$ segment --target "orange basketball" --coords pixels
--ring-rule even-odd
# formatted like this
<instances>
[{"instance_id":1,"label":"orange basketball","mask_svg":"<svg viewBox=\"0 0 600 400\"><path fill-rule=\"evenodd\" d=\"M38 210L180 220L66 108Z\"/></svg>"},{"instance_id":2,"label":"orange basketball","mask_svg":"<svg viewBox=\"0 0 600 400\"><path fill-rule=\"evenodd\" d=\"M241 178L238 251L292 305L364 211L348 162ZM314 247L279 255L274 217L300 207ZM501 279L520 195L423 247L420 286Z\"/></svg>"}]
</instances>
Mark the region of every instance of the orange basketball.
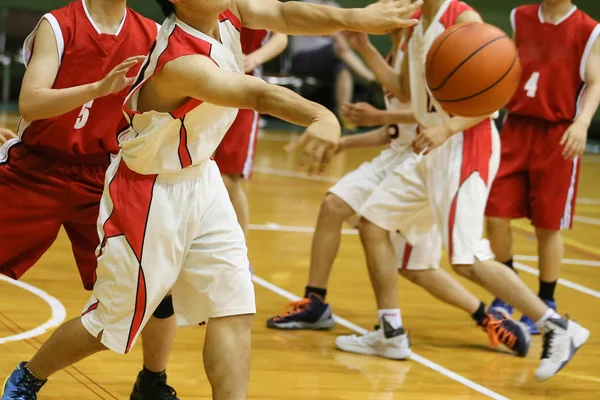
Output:
<instances>
[{"instance_id":1,"label":"orange basketball","mask_svg":"<svg viewBox=\"0 0 600 400\"><path fill-rule=\"evenodd\" d=\"M426 62L426 80L431 93L444 110L452 115L468 117L480 116L493 113L506 105L516 90L521 78L521 68L515 43L502 30L489 24L469 22L452 26L436 39L428 52Z\"/></svg>"}]
</instances>

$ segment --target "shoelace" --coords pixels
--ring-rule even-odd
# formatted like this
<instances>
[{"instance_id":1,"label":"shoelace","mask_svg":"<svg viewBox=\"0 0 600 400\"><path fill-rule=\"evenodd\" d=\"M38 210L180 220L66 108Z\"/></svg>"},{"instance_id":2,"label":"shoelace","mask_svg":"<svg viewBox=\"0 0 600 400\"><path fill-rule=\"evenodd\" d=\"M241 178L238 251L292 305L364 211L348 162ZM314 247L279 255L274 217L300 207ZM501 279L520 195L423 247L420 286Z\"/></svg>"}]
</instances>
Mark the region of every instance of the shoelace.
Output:
<instances>
[{"instance_id":1,"label":"shoelace","mask_svg":"<svg viewBox=\"0 0 600 400\"><path fill-rule=\"evenodd\" d=\"M16 398L19 400L28 400L35 399L39 390L39 385L31 379L28 375L24 375L17 381L15 390L13 394L20 397Z\"/></svg>"},{"instance_id":2,"label":"shoelace","mask_svg":"<svg viewBox=\"0 0 600 400\"><path fill-rule=\"evenodd\" d=\"M488 335L489 342L491 347L496 347L499 343L503 343L512 349L516 343L518 338L514 333L506 329L503 325L503 320L497 319L488 318L488 320L485 324L485 329Z\"/></svg>"},{"instance_id":3,"label":"shoelace","mask_svg":"<svg viewBox=\"0 0 600 400\"><path fill-rule=\"evenodd\" d=\"M161 381L157 381L156 384L156 393L158 398L172 400L178 400L176 391L175 391L173 387L169 386L166 382Z\"/></svg>"},{"instance_id":4,"label":"shoelace","mask_svg":"<svg viewBox=\"0 0 600 400\"><path fill-rule=\"evenodd\" d=\"M289 311L284 311L281 315L277 317L278 319L287 317L296 313L299 311L304 310L310 302L310 299L304 298L297 301L294 301L287 304L284 308L284 310L288 310Z\"/></svg>"}]
</instances>

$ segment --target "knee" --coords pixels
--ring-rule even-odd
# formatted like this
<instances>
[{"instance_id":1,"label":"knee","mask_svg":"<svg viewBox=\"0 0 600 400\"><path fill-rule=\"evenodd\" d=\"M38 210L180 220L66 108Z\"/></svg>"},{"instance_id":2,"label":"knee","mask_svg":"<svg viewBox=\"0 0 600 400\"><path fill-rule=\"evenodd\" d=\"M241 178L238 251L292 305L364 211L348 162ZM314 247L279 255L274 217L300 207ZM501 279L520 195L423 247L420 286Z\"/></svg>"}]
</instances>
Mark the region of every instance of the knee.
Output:
<instances>
[{"instance_id":1,"label":"knee","mask_svg":"<svg viewBox=\"0 0 600 400\"><path fill-rule=\"evenodd\" d=\"M421 278L423 275L423 271L419 271L403 269L399 269L398 271L401 276L415 284L420 284Z\"/></svg>"},{"instance_id":2,"label":"knee","mask_svg":"<svg viewBox=\"0 0 600 400\"><path fill-rule=\"evenodd\" d=\"M556 239L557 238L561 239L561 234L559 230L551 230L539 228L536 227L536 236L539 243L542 244L549 242Z\"/></svg>"},{"instance_id":3,"label":"knee","mask_svg":"<svg viewBox=\"0 0 600 400\"><path fill-rule=\"evenodd\" d=\"M475 278L475 270L474 265L452 265L452 269L459 275L465 278L470 280L474 280Z\"/></svg>"},{"instance_id":4,"label":"knee","mask_svg":"<svg viewBox=\"0 0 600 400\"><path fill-rule=\"evenodd\" d=\"M334 218L342 221L348 218L353 214L353 210L339 197L332 193L328 193L323 200L321 204L320 214L325 217Z\"/></svg>"},{"instance_id":5,"label":"knee","mask_svg":"<svg viewBox=\"0 0 600 400\"><path fill-rule=\"evenodd\" d=\"M493 233L510 232L510 219L505 218L491 217L486 218L487 225L487 229L488 233L492 232Z\"/></svg>"},{"instance_id":6,"label":"knee","mask_svg":"<svg viewBox=\"0 0 600 400\"><path fill-rule=\"evenodd\" d=\"M174 308L171 295L169 295L163 299L156 309L152 315L158 319L168 319L174 315Z\"/></svg>"},{"instance_id":7,"label":"knee","mask_svg":"<svg viewBox=\"0 0 600 400\"><path fill-rule=\"evenodd\" d=\"M358 228L361 238L377 238L382 240L386 239L389 240L389 232L382 228L374 224L370 221L362 217L361 217L358 223Z\"/></svg>"}]
</instances>

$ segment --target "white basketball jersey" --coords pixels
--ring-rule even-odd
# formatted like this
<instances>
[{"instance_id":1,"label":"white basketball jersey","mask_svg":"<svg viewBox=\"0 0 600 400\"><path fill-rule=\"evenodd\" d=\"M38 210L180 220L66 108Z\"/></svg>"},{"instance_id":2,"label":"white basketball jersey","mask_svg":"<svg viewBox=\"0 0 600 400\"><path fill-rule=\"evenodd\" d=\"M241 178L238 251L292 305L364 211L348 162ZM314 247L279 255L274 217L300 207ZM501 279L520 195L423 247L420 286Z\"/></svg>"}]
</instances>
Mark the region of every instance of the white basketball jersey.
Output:
<instances>
[{"instance_id":1,"label":"white basketball jersey","mask_svg":"<svg viewBox=\"0 0 600 400\"><path fill-rule=\"evenodd\" d=\"M419 22L413 29L408 44L411 96L412 105L417 119L422 127L428 128L436 126L449 119L449 116L435 100L428 89L425 76L425 66L427 54L435 39L443 33L446 29L455 24L459 15L466 11L474 11L471 7L464 3L456 0L445 0L425 31L421 13L418 14Z\"/></svg>"},{"instance_id":2,"label":"white basketball jersey","mask_svg":"<svg viewBox=\"0 0 600 400\"><path fill-rule=\"evenodd\" d=\"M169 112L148 111L144 112L137 111L139 92L143 85L159 70L167 63L177 58L192 55L203 55L213 60L222 70L243 74L243 56L240 40L241 23L233 13L227 11L219 16L219 29L221 42L195 29L179 20L174 16L167 18L131 92L126 99L124 110L130 126L119 138L122 158L131 170L143 174L174 173L187 167L202 164L210 158L233 122L237 114L237 109L218 106L195 99L191 99L175 111Z\"/></svg>"},{"instance_id":3,"label":"white basketball jersey","mask_svg":"<svg viewBox=\"0 0 600 400\"><path fill-rule=\"evenodd\" d=\"M388 126L388 131L392 139L391 144L392 148L403 151L406 145L412 143L415 137L418 124L398 124ZM401 111L410 110L411 108L410 104L400 102L396 97L389 93L385 93L384 98L386 109L389 111ZM404 59L403 42L401 42L396 50L395 56L391 61L391 66L395 72L399 73Z\"/></svg>"}]
</instances>

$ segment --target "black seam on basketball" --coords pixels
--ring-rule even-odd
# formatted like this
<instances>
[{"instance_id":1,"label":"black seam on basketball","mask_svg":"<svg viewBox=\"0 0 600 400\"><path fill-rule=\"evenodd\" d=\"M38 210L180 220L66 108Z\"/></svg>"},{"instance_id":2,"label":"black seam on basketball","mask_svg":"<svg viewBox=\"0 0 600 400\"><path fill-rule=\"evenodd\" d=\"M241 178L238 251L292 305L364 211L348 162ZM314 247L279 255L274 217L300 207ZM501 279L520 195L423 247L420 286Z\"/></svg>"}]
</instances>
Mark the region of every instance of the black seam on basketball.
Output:
<instances>
[{"instance_id":1,"label":"black seam on basketball","mask_svg":"<svg viewBox=\"0 0 600 400\"><path fill-rule=\"evenodd\" d=\"M472 23L462 26L454 30L444 38L440 44L437 47L432 55L430 60L430 64L433 66L435 64L435 60L440 49L446 40L447 40L455 33L459 31L464 28L469 27L475 24L476 24L476 22L472 22Z\"/></svg>"},{"instance_id":2,"label":"black seam on basketball","mask_svg":"<svg viewBox=\"0 0 600 400\"><path fill-rule=\"evenodd\" d=\"M430 91L434 92L439 90L443 88L443 87L454 74L466 63L473 57L489 45L495 42L504 38L509 38L505 35L498 37L491 40L481 46L466 58L457 66L451 71L438 87L434 88L430 88Z\"/></svg>"},{"instance_id":3,"label":"black seam on basketball","mask_svg":"<svg viewBox=\"0 0 600 400\"><path fill-rule=\"evenodd\" d=\"M450 100L445 100L435 99L440 103L453 103L468 100L472 98L476 97L482 94L491 89L503 80L512 70L516 64L518 60L518 55L516 55L510 67L498 80L488 87L472 95L463 98Z\"/></svg>"}]
</instances>

